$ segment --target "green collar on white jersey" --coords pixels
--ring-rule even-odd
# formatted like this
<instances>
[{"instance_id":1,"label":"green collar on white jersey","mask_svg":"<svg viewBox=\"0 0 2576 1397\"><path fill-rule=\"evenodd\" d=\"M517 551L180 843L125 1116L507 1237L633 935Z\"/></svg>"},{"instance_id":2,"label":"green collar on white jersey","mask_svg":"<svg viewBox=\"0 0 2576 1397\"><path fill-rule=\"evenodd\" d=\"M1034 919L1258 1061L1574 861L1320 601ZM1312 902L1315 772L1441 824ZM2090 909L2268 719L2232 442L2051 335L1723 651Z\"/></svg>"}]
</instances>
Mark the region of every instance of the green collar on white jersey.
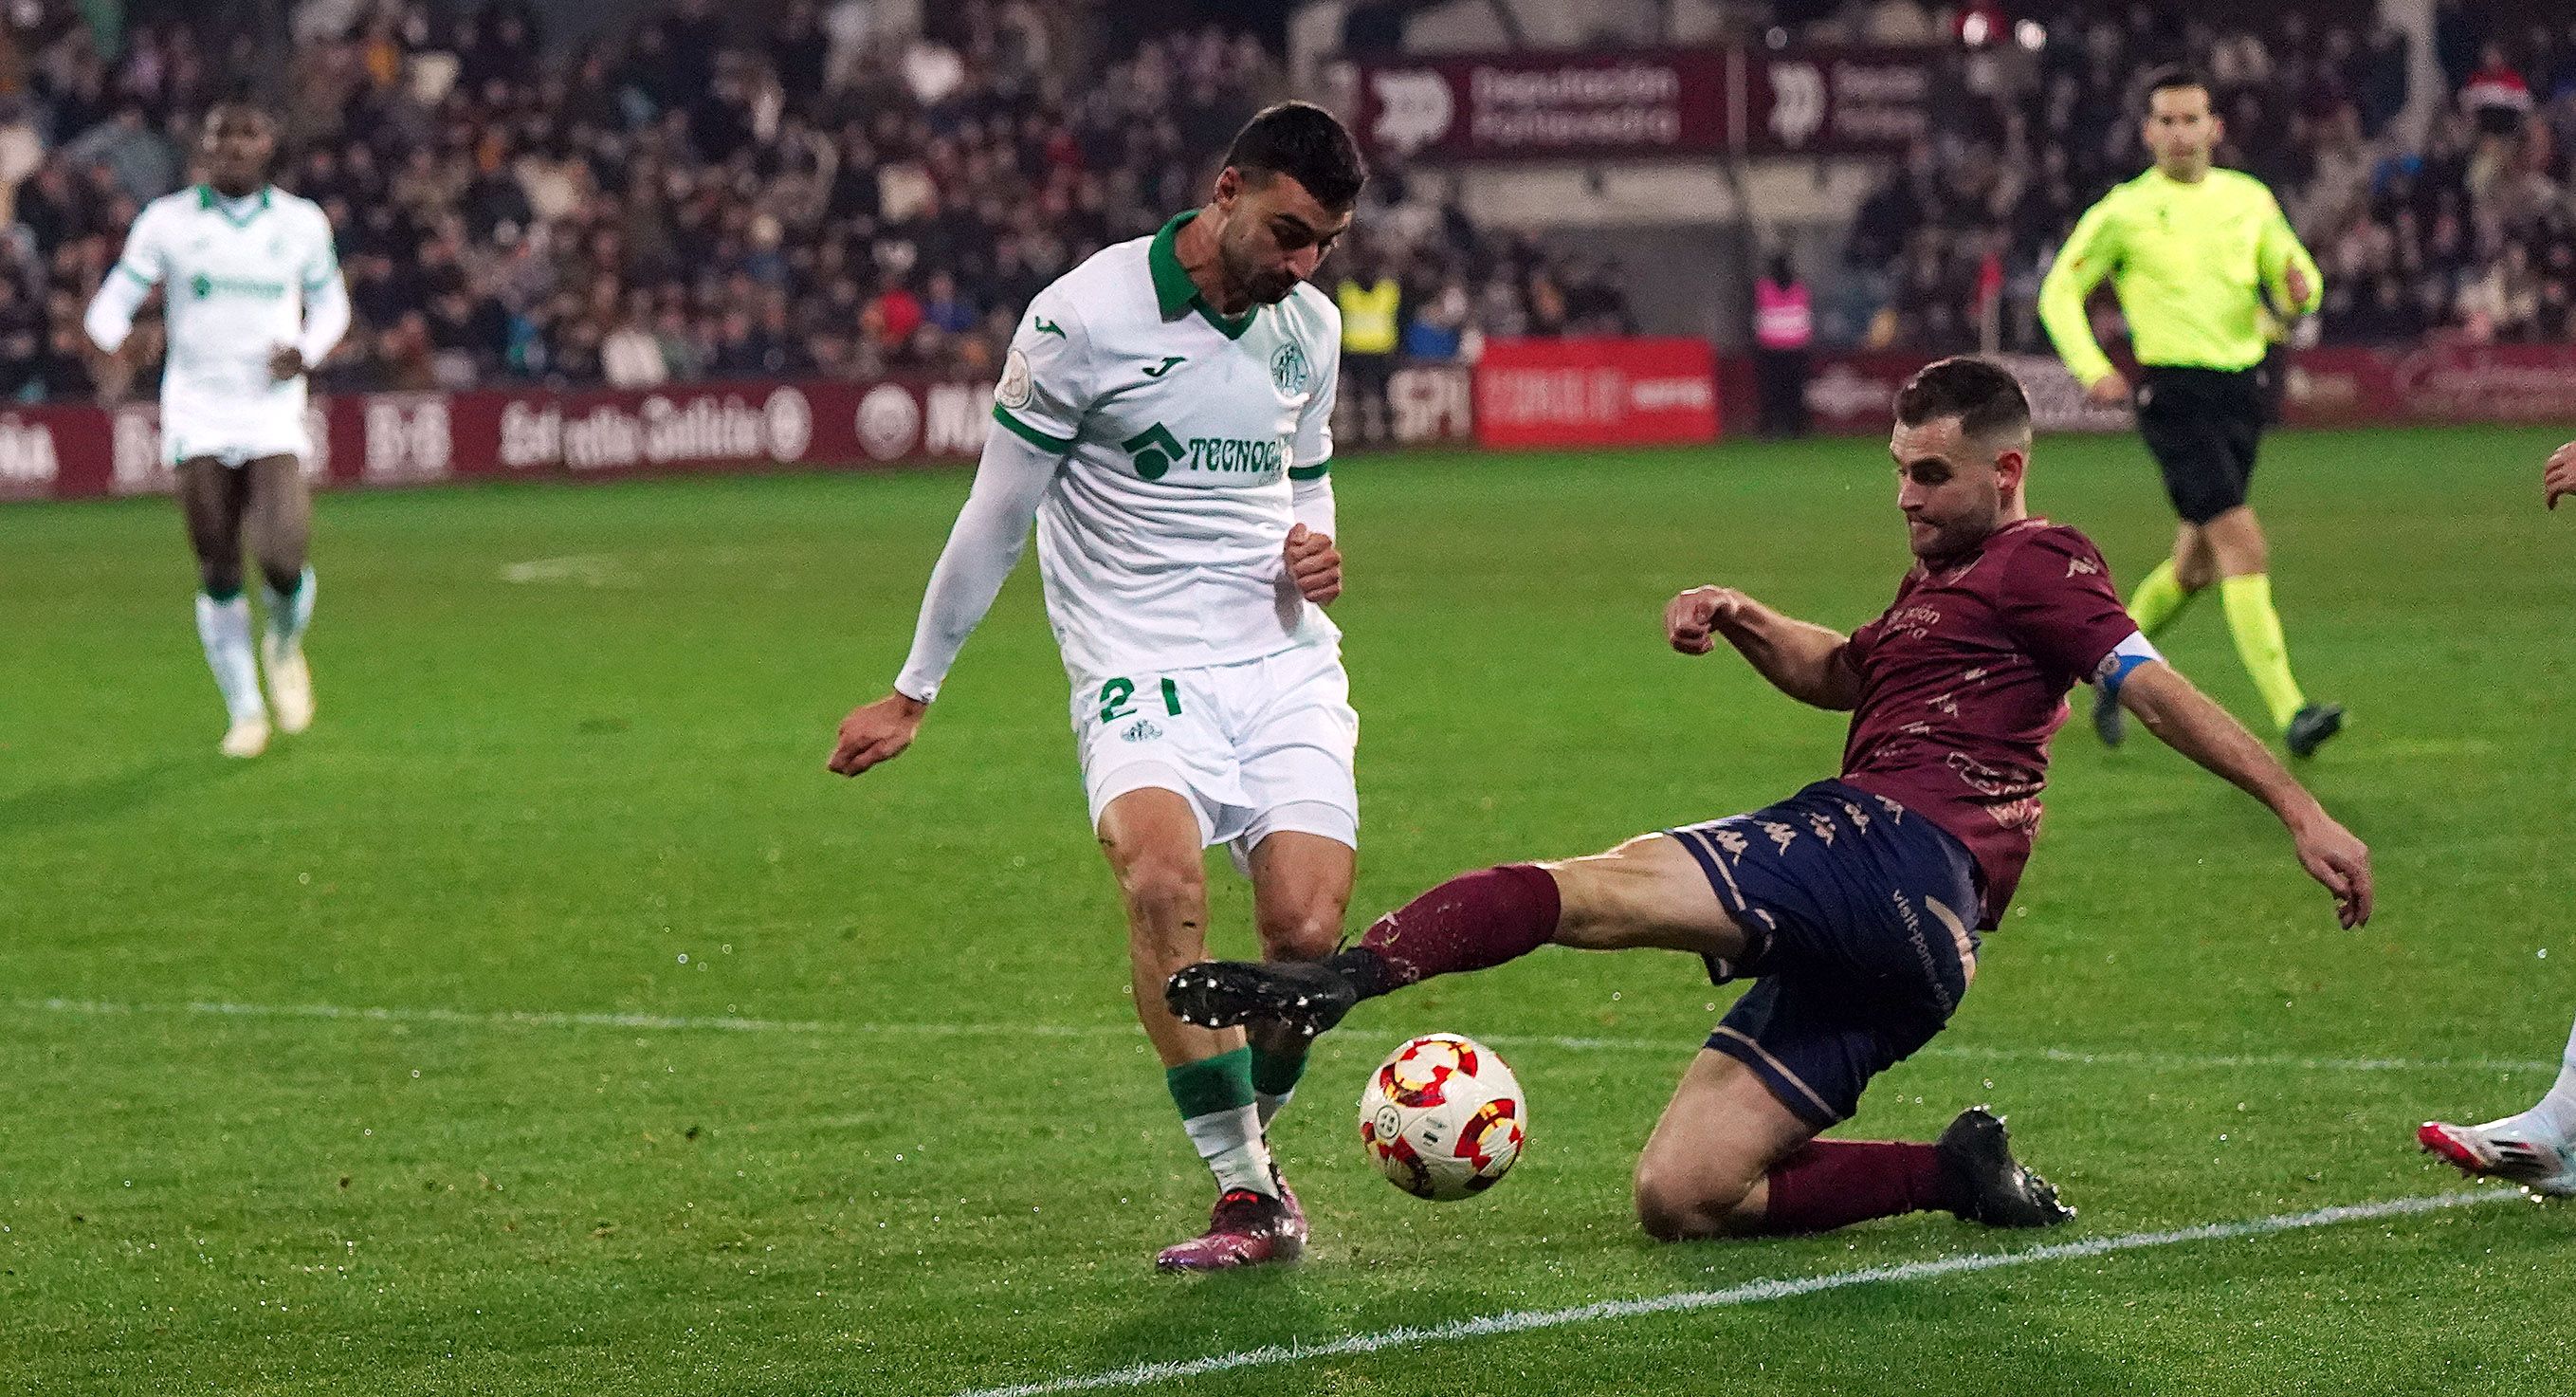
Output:
<instances>
[{"instance_id":1,"label":"green collar on white jersey","mask_svg":"<svg viewBox=\"0 0 2576 1397\"><path fill-rule=\"evenodd\" d=\"M1167 319L1193 307L1230 339L1238 339L1249 329L1259 310L1258 304L1237 317L1226 317L1207 301L1177 256L1176 241L1181 227L1199 215L1199 210L1191 209L1174 216L1155 235L1148 249L1148 262L1161 313Z\"/></svg>"},{"instance_id":2,"label":"green collar on white jersey","mask_svg":"<svg viewBox=\"0 0 2576 1397\"><path fill-rule=\"evenodd\" d=\"M269 209L272 202L272 186L262 186L255 196L256 206L246 213L237 216L229 206L235 202L221 195L209 184L200 184L197 188L201 210L216 211L238 227L244 226ZM252 196L245 196L244 203Z\"/></svg>"}]
</instances>

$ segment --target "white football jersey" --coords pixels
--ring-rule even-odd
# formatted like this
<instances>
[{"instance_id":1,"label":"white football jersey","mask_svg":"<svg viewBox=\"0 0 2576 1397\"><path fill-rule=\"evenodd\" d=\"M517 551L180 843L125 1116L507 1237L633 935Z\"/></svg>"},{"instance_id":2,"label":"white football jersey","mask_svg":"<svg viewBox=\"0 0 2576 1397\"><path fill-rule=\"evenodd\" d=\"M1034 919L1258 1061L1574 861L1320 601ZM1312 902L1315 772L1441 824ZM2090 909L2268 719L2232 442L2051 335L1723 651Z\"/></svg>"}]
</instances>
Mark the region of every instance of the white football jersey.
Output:
<instances>
[{"instance_id":1,"label":"white football jersey","mask_svg":"<svg viewBox=\"0 0 2576 1397\"><path fill-rule=\"evenodd\" d=\"M276 347L297 343L308 299L340 274L329 219L314 202L269 187L231 208L210 187L198 185L155 199L139 215L111 275L165 288L168 348L161 394L166 459L234 452L307 451L305 378L274 382L268 364Z\"/></svg>"},{"instance_id":2,"label":"white football jersey","mask_svg":"<svg viewBox=\"0 0 2576 1397\"><path fill-rule=\"evenodd\" d=\"M1103 249L1035 296L1013 339L993 411L999 425L1064 458L1037 512L1037 534L1048 613L1068 672L1075 678L1226 664L1338 639L1339 631L1287 578L1282 553L1293 520L1290 479L1311 479L1327 471L1340 336L1339 313L1325 294L1303 283L1285 300L1228 319L1204 301L1174 252L1175 237L1195 211L1177 216L1158 233Z\"/></svg>"}]
</instances>

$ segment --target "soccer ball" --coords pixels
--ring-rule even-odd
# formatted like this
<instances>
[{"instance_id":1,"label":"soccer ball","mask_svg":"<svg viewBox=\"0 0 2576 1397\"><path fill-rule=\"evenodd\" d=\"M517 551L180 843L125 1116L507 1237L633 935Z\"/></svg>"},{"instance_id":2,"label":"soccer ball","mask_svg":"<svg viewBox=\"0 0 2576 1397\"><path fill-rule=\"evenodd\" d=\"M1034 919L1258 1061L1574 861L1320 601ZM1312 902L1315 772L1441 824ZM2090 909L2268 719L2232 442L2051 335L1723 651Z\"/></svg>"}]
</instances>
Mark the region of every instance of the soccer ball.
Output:
<instances>
[{"instance_id":1,"label":"soccer ball","mask_svg":"<svg viewBox=\"0 0 2576 1397\"><path fill-rule=\"evenodd\" d=\"M1370 1076L1359 1106L1359 1132L1366 1154L1374 1166L1404 1192L1435 1201L1457 1200L1488 1189L1510 1169L1523 1147L1527 1113L1520 1086L1511 1070L1489 1049L1460 1035L1436 1034L1414 1038L1397 1049Z\"/></svg>"}]
</instances>

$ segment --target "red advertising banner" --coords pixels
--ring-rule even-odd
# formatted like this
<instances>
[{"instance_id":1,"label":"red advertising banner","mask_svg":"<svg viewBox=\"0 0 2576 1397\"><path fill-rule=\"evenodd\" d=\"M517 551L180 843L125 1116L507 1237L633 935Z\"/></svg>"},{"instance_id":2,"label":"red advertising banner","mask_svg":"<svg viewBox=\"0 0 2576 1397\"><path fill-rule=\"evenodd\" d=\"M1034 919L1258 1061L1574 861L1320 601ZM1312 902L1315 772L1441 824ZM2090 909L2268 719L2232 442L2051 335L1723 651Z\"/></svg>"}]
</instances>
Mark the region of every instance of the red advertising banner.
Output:
<instances>
[{"instance_id":1,"label":"red advertising banner","mask_svg":"<svg viewBox=\"0 0 2576 1397\"><path fill-rule=\"evenodd\" d=\"M2576 423L2576 345L2498 345L2438 344L2388 349L2332 347L2305 351L2295 356L2285 388L2285 417L2296 425L2333 426L2397 422Z\"/></svg>"},{"instance_id":2,"label":"red advertising banner","mask_svg":"<svg viewBox=\"0 0 2576 1397\"><path fill-rule=\"evenodd\" d=\"M1926 51L1840 47L1782 51L1735 49L1443 56L1361 67L1356 128L1373 153L1396 158L1466 160L1703 156L1724 153L1901 153L1931 132L1934 76Z\"/></svg>"},{"instance_id":3,"label":"red advertising banner","mask_svg":"<svg viewBox=\"0 0 2576 1397\"><path fill-rule=\"evenodd\" d=\"M1489 343L1474 372L1474 424L1478 443L1490 447L1564 447L1709 442L1718 435L1719 416L1713 351L1704 340L1679 337L1496 340Z\"/></svg>"},{"instance_id":4,"label":"red advertising banner","mask_svg":"<svg viewBox=\"0 0 2576 1397\"><path fill-rule=\"evenodd\" d=\"M1728 53L1711 50L1633 53L1533 54L1427 58L1414 62L1365 66L1359 75L1357 128L1374 153L1400 157L1456 159L1512 159L1709 154L1726 149L1730 134Z\"/></svg>"},{"instance_id":5,"label":"red advertising banner","mask_svg":"<svg viewBox=\"0 0 2576 1397\"><path fill-rule=\"evenodd\" d=\"M975 456L990 424L990 387L982 383L903 380L869 383L830 381L686 385L648 391L535 389L357 395L315 400L309 423L315 448L307 473L324 486L401 486L464 478L608 476L755 469L801 464L859 467ZM36 407L0 412L0 500L168 493L173 481L161 458L157 407L130 403L109 410L91 406Z\"/></svg>"},{"instance_id":6,"label":"red advertising banner","mask_svg":"<svg viewBox=\"0 0 2576 1397\"><path fill-rule=\"evenodd\" d=\"M2452 343L2383 348L2327 347L2298 351L2289 360L2282 412L2287 425L2304 427L2460 423L2560 423L2576 420L2576 345L2483 345ZM1816 355L1804 393L1814 430L1821 434L1872 434L1887 431L1894 393L1912 373L1937 356L1888 351ZM2045 432L2120 432L2134 425L2130 411L2092 405L2059 361L2048 355L1995 355L2020 379L2032 400L2035 422ZM1726 375L1729 414L1742 418L1750 414L1750 377L1731 360Z\"/></svg>"}]
</instances>

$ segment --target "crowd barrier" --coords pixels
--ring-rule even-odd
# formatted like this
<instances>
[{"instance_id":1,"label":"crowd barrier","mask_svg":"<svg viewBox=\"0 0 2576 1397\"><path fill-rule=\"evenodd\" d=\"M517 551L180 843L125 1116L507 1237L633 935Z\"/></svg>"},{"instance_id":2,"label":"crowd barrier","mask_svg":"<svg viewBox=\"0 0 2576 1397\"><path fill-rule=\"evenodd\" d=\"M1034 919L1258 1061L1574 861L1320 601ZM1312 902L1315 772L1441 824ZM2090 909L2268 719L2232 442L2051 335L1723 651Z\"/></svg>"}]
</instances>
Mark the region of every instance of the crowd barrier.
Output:
<instances>
[{"instance_id":1,"label":"crowd barrier","mask_svg":"<svg viewBox=\"0 0 2576 1397\"><path fill-rule=\"evenodd\" d=\"M308 413L316 448L307 470L321 487L409 486L455 480L587 478L768 469L780 465L852 470L974 458L990 429L991 389L985 382L901 378L692 384L652 390L494 390L346 395L316 399ZM1750 362L1716 358L1701 340L1647 337L1491 341L1477 365L1415 363L1395 369L1386 386L1386 445L1472 444L1499 449L1706 443L1756 421ZM2576 422L2576 345L2427 345L2398 348L2321 348L2294 353L2285 364L2284 421L2294 426ZM0 411L0 501L167 493L173 482L161 458L157 407L31 406ZM1814 355L1804 392L1813 431L1827 436L1885 433L1895 390L1933 355L1862 351ZM2130 411L2093 405L2053 356L1998 355L2028 390L2042 432L2127 431ZM1342 441L1357 443L1346 385Z\"/></svg>"}]
</instances>

